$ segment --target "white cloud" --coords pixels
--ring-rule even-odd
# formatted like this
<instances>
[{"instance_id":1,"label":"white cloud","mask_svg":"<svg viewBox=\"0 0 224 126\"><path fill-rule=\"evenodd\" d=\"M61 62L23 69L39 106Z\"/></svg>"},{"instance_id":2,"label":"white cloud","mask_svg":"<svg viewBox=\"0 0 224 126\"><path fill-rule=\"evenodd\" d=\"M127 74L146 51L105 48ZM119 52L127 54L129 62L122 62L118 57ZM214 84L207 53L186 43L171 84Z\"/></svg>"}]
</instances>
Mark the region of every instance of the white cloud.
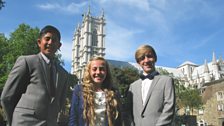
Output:
<instances>
[{"instance_id":1,"label":"white cloud","mask_svg":"<svg viewBox=\"0 0 224 126\"><path fill-rule=\"evenodd\" d=\"M150 10L150 2L147 0L140 0L142 1L136 0L95 0L95 3L102 7L106 9L109 9L111 11L112 8L114 10L111 12L115 11L123 13L123 12L127 12L131 10L136 12L139 11L146 12ZM133 13L128 13L131 14Z\"/></svg>"},{"instance_id":2,"label":"white cloud","mask_svg":"<svg viewBox=\"0 0 224 126\"><path fill-rule=\"evenodd\" d=\"M147 0L141 0L141 2L138 0L114 0L114 2L117 2L119 4L127 5L131 7L136 8L143 11L149 11L149 1Z\"/></svg>"},{"instance_id":3,"label":"white cloud","mask_svg":"<svg viewBox=\"0 0 224 126\"><path fill-rule=\"evenodd\" d=\"M125 58L133 57L131 56L133 55L132 52L136 49L132 47L134 47L136 43L135 37L134 37L136 33L142 32L137 30L138 29L133 30L122 27L114 23L115 22L108 21L107 30L108 28L106 39L106 57L110 59L125 60Z\"/></svg>"},{"instance_id":4,"label":"white cloud","mask_svg":"<svg viewBox=\"0 0 224 126\"><path fill-rule=\"evenodd\" d=\"M45 10L58 11L56 12L60 11L58 12L63 12L67 14L71 14L82 13L81 11L84 9L81 9L87 5L87 2L83 2L79 4L73 2L69 4L64 5L66 4L54 3L46 3L37 5L38 8Z\"/></svg>"}]
</instances>

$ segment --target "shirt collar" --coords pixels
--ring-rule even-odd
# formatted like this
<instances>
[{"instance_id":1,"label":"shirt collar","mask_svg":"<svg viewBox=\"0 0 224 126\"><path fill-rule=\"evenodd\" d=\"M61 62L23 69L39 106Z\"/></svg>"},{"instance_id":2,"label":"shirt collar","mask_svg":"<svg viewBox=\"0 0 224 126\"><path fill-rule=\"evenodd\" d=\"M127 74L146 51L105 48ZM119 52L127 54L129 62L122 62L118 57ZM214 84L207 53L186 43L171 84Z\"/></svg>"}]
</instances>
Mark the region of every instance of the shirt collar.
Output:
<instances>
[{"instance_id":1,"label":"shirt collar","mask_svg":"<svg viewBox=\"0 0 224 126\"><path fill-rule=\"evenodd\" d=\"M50 62L50 61L42 52L40 53L46 63L49 64Z\"/></svg>"}]
</instances>

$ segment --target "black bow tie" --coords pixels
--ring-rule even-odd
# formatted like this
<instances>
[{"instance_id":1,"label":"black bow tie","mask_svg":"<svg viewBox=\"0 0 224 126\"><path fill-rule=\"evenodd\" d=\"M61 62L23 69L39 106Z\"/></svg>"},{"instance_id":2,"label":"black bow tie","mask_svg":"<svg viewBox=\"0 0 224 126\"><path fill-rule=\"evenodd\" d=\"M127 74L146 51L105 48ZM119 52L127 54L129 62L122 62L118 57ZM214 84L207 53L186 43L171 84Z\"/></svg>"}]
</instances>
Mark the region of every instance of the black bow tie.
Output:
<instances>
[{"instance_id":1,"label":"black bow tie","mask_svg":"<svg viewBox=\"0 0 224 126\"><path fill-rule=\"evenodd\" d=\"M147 78L151 80L155 78L153 77L160 74L156 71L155 71L147 75L145 75L141 74L140 77L142 80L147 79Z\"/></svg>"}]
</instances>

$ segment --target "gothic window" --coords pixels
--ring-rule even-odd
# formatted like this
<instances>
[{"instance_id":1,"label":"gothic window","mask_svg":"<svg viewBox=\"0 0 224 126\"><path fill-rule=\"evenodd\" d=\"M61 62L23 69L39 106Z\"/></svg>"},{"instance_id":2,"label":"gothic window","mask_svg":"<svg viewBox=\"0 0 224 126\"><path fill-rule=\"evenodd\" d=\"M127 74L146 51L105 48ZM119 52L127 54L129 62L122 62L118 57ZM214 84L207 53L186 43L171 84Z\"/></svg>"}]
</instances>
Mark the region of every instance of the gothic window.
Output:
<instances>
[{"instance_id":1,"label":"gothic window","mask_svg":"<svg viewBox=\"0 0 224 126\"><path fill-rule=\"evenodd\" d=\"M198 111L199 116L200 115L203 115L204 113L204 111L201 107Z\"/></svg>"},{"instance_id":2,"label":"gothic window","mask_svg":"<svg viewBox=\"0 0 224 126\"><path fill-rule=\"evenodd\" d=\"M93 30L92 37L92 46L97 46L98 44L97 35L97 31L95 30L97 29Z\"/></svg>"},{"instance_id":3,"label":"gothic window","mask_svg":"<svg viewBox=\"0 0 224 126\"><path fill-rule=\"evenodd\" d=\"M183 67L182 71L183 75L185 73L185 69Z\"/></svg>"},{"instance_id":4,"label":"gothic window","mask_svg":"<svg viewBox=\"0 0 224 126\"><path fill-rule=\"evenodd\" d=\"M224 104L218 104L217 106L217 110L220 111L224 111Z\"/></svg>"},{"instance_id":5,"label":"gothic window","mask_svg":"<svg viewBox=\"0 0 224 126\"><path fill-rule=\"evenodd\" d=\"M224 100L224 96L222 95L224 95L222 91L220 91L216 93L217 95L217 101L219 101Z\"/></svg>"},{"instance_id":6,"label":"gothic window","mask_svg":"<svg viewBox=\"0 0 224 126\"><path fill-rule=\"evenodd\" d=\"M191 71L189 72L193 73L193 69L195 68L191 67Z\"/></svg>"}]
</instances>

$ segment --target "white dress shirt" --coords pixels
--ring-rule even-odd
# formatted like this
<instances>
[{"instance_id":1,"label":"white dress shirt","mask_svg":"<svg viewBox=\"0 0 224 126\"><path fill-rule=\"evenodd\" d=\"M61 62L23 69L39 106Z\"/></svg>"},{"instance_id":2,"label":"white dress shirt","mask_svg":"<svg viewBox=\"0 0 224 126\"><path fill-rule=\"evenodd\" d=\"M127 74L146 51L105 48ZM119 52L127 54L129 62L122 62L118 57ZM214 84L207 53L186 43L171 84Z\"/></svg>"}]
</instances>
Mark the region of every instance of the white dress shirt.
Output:
<instances>
[{"instance_id":1,"label":"white dress shirt","mask_svg":"<svg viewBox=\"0 0 224 126\"><path fill-rule=\"evenodd\" d=\"M153 80L148 79L144 79L142 82L142 91L141 89L142 93L142 101L144 102L142 102L144 106L146 98L151 85Z\"/></svg>"}]
</instances>

